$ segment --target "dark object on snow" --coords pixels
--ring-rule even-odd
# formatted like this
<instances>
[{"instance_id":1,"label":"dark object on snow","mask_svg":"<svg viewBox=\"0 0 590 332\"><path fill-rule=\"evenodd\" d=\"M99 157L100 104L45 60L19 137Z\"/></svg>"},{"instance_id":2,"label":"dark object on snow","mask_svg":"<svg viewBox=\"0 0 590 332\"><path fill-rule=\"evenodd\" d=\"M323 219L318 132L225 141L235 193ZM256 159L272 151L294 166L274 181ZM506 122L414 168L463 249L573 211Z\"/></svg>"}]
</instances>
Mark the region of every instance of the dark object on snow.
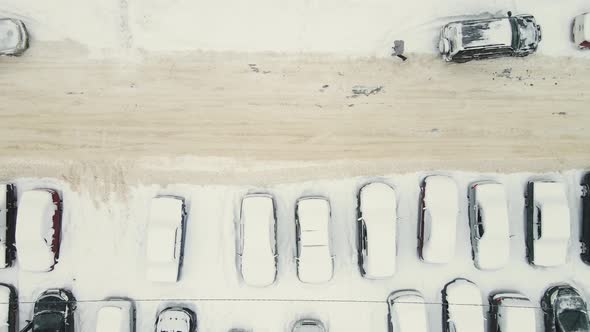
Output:
<instances>
[{"instance_id":1,"label":"dark object on snow","mask_svg":"<svg viewBox=\"0 0 590 332\"><path fill-rule=\"evenodd\" d=\"M581 238L581 258L583 262L590 265L590 171L583 176L581 186L582 184L582 223L581 227L582 231Z\"/></svg>"},{"instance_id":2,"label":"dark object on snow","mask_svg":"<svg viewBox=\"0 0 590 332\"><path fill-rule=\"evenodd\" d=\"M549 288L545 293L541 301L541 306L544 316L545 332L575 332L590 331L590 324L584 299L576 289L569 285L564 284Z\"/></svg>"},{"instance_id":3,"label":"dark object on snow","mask_svg":"<svg viewBox=\"0 0 590 332\"><path fill-rule=\"evenodd\" d=\"M368 96L370 95L379 93L382 89L384 87L380 86L372 86L356 85L352 87L352 93L355 95L363 95Z\"/></svg>"},{"instance_id":4,"label":"dark object on snow","mask_svg":"<svg viewBox=\"0 0 590 332\"><path fill-rule=\"evenodd\" d=\"M35 304L34 309L33 318L25 327L21 332L29 331L34 332L43 332L47 331L64 332L75 332L75 324L74 313L76 309L76 301L73 295L70 291L63 289L49 289L40 295Z\"/></svg>"},{"instance_id":5,"label":"dark object on snow","mask_svg":"<svg viewBox=\"0 0 590 332\"><path fill-rule=\"evenodd\" d=\"M5 308L8 312L4 314L6 314L6 321L0 321L0 326L5 327L7 332L18 332L18 297L16 289L14 286L8 284L0 283L0 292L2 296L1 302L6 303Z\"/></svg>"},{"instance_id":6,"label":"dark object on snow","mask_svg":"<svg viewBox=\"0 0 590 332\"><path fill-rule=\"evenodd\" d=\"M404 51L404 41L402 40L395 40L394 43L392 56L396 56L405 61L407 60L407 57L403 55Z\"/></svg>"},{"instance_id":7,"label":"dark object on snow","mask_svg":"<svg viewBox=\"0 0 590 332\"><path fill-rule=\"evenodd\" d=\"M15 184L1 184L0 186L1 190L0 195L5 195L5 199L0 201L4 201L4 204L0 205L0 212L5 211L4 217L0 217L0 229L4 229L5 233L0 235L0 243L4 244L6 249L5 253L0 253L0 255L5 255L4 263L2 267L9 267L11 266L16 255L15 244L15 229L17 208L16 201L17 202Z\"/></svg>"}]
</instances>

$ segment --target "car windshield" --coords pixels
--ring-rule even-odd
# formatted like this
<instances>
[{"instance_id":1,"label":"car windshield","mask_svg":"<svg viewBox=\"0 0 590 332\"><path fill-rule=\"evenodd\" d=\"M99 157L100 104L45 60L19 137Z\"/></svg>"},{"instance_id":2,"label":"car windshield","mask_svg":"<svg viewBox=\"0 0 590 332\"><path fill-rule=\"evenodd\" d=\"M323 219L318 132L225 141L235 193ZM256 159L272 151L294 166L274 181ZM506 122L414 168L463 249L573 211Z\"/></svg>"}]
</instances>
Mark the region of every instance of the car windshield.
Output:
<instances>
[{"instance_id":1,"label":"car windshield","mask_svg":"<svg viewBox=\"0 0 590 332\"><path fill-rule=\"evenodd\" d=\"M38 315L34 318L34 322L32 332L60 332L65 331L64 319L63 314L55 312L50 312L48 313L43 313Z\"/></svg>"},{"instance_id":2,"label":"car windshield","mask_svg":"<svg viewBox=\"0 0 590 332\"><path fill-rule=\"evenodd\" d=\"M590 324L589 324L587 315L584 311L567 309L559 314L559 323L564 331L571 332L581 332L590 330Z\"/></svg>"},{"instance_id":3,"label":"car windshield","mask_svg":"<svg viewBox=\"0 0 590 332\"><path fill-rule=\"evenodd\" d=\"M518 26L518 24L515 18L510 18L509 22L510 21L512 33L512 40L511 44L513 49L516 50L519 48L520 40L520 34Z\"/></svg>"}]
</instances>

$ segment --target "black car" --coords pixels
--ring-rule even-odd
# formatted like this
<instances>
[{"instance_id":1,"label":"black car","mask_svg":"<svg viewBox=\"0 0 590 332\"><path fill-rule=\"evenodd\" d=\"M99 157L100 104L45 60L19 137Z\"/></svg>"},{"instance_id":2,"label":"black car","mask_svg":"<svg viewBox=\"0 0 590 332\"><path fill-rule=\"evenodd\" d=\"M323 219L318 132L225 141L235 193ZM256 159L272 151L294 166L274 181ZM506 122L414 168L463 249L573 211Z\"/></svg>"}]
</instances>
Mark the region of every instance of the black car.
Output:
<instances>
[{"instance_id":1,"label":"black car","mask_svg":"<svg viewBox=\"0 0 590 332\"><path fill-rule=\"evenodd\" d=\"M21 332L29 331L36 332L75 332L75 322L74 313L76 309L76 301L73 295L70 291L63 289L49 289L41 294L35 303L34 308L33 318Z\"/></svg>"},{"instance_id":2,"label":"black car","mask_svg":"<svg viewBox=\"0 0 590 332\"><path fill-rule=\"evenodd\" d=\"M17 212L16 200L16 190L14 184L0 184L0 195L5 195L5 199L0 199L1 204L0 205L0 229L4 228L6 233L0 234L0 242L5 248L5 253L0 253L0 255L6 255L3 264L0 264L0 267L10 267L15 257L15 228Z\"/></svg>"},{"instance_id":3,"label":"black car","mask_svg":"<svg viewBox=\"0 0 590 332\"><path fill-rule=\"evenodd\" d=\"M0 326L5 326L8 328L2 331L13 332L18 332L17 326L18 324L18 298L16 288L13 286L8 284L0 283L0 303L9 303L5 308L9 311L2 314L6 316L6 321L0 321Z\"/></svg>"},{"instance_id":4,"label":"black car","mask_svg":"<svg viewBox=\"0 0 590 332\"><path fill-rule=\"evenodd\" d=\"M582 185L582 214L581 237L581 260L587 264L590 264L590 171L583 176L581 185Z\"/></svg>"},{"instance_id":5,"label":"black car","mask_svg":"<svg viewBox=\"0 0 590 332\"><path fill-rule=\"evenodd\" d=\"M590 324L585 301L578 291L570 285L565 284L563 285L553 286L546 291L541 301L541 305L544 316L545 332L581 332L590 331Z\"/></svg>"}]
</instances>

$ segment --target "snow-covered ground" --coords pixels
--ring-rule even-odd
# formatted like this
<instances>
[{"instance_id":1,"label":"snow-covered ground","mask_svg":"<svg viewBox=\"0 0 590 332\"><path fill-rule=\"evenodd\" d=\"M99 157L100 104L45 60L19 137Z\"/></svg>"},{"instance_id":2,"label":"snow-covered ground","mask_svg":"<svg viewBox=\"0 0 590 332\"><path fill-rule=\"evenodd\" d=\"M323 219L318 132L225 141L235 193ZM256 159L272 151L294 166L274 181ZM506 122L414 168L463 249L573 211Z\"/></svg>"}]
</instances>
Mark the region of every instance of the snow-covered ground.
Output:
<instances>
[{"instance_id":1,"label":"snow-covered ground","mask_svg":"<svg viewBox=\"0 0 590 332\"><path fill-rule=\"evenodd\" d=\"M440 27L451 21L476 16L503 15L509 10L516 14L527 13L535 15L543 30L543 38L538 53L549 55L570 55L590 58L590 52L579 52L570 40L572 20L575 16L590 10L590 3L586 0L555 1L551 0L495 0L483 1L461 0L440 1L432 0L399 1L387 0L220 0L216 1L196 0L123 0L83 1L61 0L42 2L31 0L4 0L0 9L0 16L10 16L24 20L32 33L32 46L37 41L73 41L88 47L91 53L105 55L126 54L130 50L143 50L161 52L184 50L202 50L260 52L315 52L348 55L371 56L389 56L395 39L406 40L406 52L435 53Z\"/></svg>"},{"instance_id":2,"label":"snow-covered ground","mask_svg":"<svg viewBox=\"0 0 590 332\"><path fill-rule=\"evenodd\" d=\"M419 181L426 173L399 174L383 177L362 177L278 185L268 187L173 185L138 185L129 188L127 196L114 195L104 202L85 191L73 191L65 182L49 179L16 179L18 192L40 186L57 188L62 192L64 203L64 226L60 260L54 271L47 273L32 273L21 271L16 267L0 271L0 281L17 285L21 302L33 301L46 287L70 287L79 301L78 323L82 331L92 332L101 299L112 296L127 297L137 300L138 331L152 331L157 311L170 304L185 304L194 309L198 316L200 331L227 331L234 327L263 332L286 331L296 320L306 317L321 319L331 331L387 331L387 298L391 291L412 288L421 291L427 303L428 317L432 331L441 331L441 291L444 285L456 277L463 277L477 283L485 300L491 291L520 291L537 304L547 286L559 282L570 282L585 290L590 289L590 267L583 265L579 257L580 170L546 174L482 174L444 171L458 182L460 202L456 255L450 264L432 265L420 261L417 254L417 217ZM566 264L556 268L538 268L528 265L525 258L524 223L524 195L526 180L541 177L562 181L567 184L568 203L571 210L572 239ZM357 192L362 185L372 180L385 181L396 189L398 201L398 225L396 274L393 278L369 281L361 277L357 264L355 236ZM241 283L235 257L235 229L242 196L255 190L271 192L276 198L278 230L278 276L275 284L265 288L250 287ZM469 183L480 179L495 179L505 184L509 202L511 258L506 268L496 271L478 271L472 263L468 228L466 190ZM179 283L174 284L151 283L145 279L145 234L149 200L157 194L174 194L186 197L189 212L184 264ZM296 199L304 195L323 195L330 199L332 211L332 245L336 255L334 277L329 283L316 285L302 284L296 276L294 211ZM21 324L30 317L32 304L22 303L20 315ZM542 317L538 310L537 320L540 331Z\"/></svg>"}]
</instances>

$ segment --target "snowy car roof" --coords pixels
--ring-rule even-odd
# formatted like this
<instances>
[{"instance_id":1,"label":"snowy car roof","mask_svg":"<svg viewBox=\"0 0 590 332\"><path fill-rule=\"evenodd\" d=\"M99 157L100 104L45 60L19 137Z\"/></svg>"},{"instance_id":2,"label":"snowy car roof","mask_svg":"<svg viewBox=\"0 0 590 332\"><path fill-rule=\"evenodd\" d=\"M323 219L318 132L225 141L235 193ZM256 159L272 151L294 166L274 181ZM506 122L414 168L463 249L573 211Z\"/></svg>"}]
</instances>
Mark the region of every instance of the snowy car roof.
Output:
<instances>
[{"instance_id":1,"label":"snowy car roof","mask_svg":"<svg viewBox=\"0 0 590 332\"><path fill-rule=\"evenodd\" d=\"M163 263L164 262L171 262L175 260L175 254L177 230L176 228L168 227L153 227L148 230L147 251L147 256L150 261Z\"/></svg>"},{"instance_id":2,"label":"snowy car roof","mask_svg":"<svg viewBox=\"0 0 590 332\"><path fill-rule=\"evenodd\" d=\"M161 312L158 318L156 332L168 332L172 331L177 332L189 332L191 324L191 318L189 314L179 309L173 308L171 309L167 309Z\"/></svg>"},{"instance_id":3,"label":"snowy car roof","mask_svg":"<svg viewBox=\"0 0 590 332\"><path fill-rule=\"evenodd\" d=\"M455 41L462 43L456 47L458 48L462 48L466 49L497 45L506 46L512 46L512 27L509 18L496 18L498 19L473 20L449 23L449 26L456 35Z\"/></svg>"},{"instance_id":4,"label":"snowy car roof","mask_svg":"<svg viewBox=\"0 0 590 332\"><path fill-rule=\"evenodd\" d=\"M480 208L479 213L480 213L484 231L483 236L478 240L477 257L477 263L479 268L486 269L494 269L499 268L505 265L509 258L510 236L507 200L503 184L496 183L482 183L475 186L475 191L476 203Z\"/></svg>"},{"instance_id":5,"label":"snowy car roof","mask_svg":"<svg viewBox=\"0 0 590 332\"><path fill-rule=\"evenodd\" d=\"M124 332L123 328L124 314L125 314L121 308L116 306L105 306L100 309L97 317L96 332Z\"/></svg>"},{"instance_id":6,"label":"snowy car roof","mask_svg":"<svg viewBox=\"0 0 590 332\"><path fill-rule=\"evenodd\" d=\"M11 51L18 48L23 42L23 38L26 37L22 35L22 23L16 20L8 18L0 18L0 54Z\"/></svg>"},{"instance_id":7,"label":"snowy car roof","mask_svg":"<svg viewBox=\"0 0 590 332\"><path fill-rule=\"evenodd\" d=\"M55 256L52 251L51 244L53 240L53 227L52 218L57 208L53 201L51 192L44 190L30 190L23 193L20 200L17 217L16 238L16 243L18 259L20 268L30 271L49 271L54 264Z\"/></svg>"},{"instance_id":8,"label":"snowy car roof","mask_svg":"<svg viewBox=\"0 0 590 332\"><path fill-rule=\"evenodd\" d=\"M166 196L153 197L150 203L149 216L149 224L152 225L158 224L159 225L179 225L182 219L183 205L184 204L182 199L176 197Z\"/></svg>"},{"instance_id":9,"label":"snowy car roof","mask_svg":"<svg viewBox=\"0 0 590 332\"><path fill-rule=\"evenodd\" d=\"M306 198L298 201L297 208L298 219L301 233L301 246L329 246L329 232L330 210L329 202L323 198Z\"/></svg>"},{"instance_id":10,"label":"snowy car roof","mask_svg":"<svg viewBox=\"0 0 590 332\"><path fill-rule=\"evenodd\" d=\"M428 322L425 302L424 299L420 293L416 291L400 291L390 295L390 313L391 325L394 327L392 331L401 332L428 332Z\"/></svg>"},{"instance_id":11,"label":"snowy car roof","mask_svg":"<svg viewBox=\"0 0 590 332\"><path fill-rule=\"evenodd\" d=\"M564 264L567 256L567 250L571 234L570 215L564 183L555 182L545 182L539 181L533 183L534 206L541 211L541 238L534 241L534 264L542 266L552 266Z\"/></svg>"},{"instance_id":12,"label":"snowy car roof","mask_svg":"<svg viewBox=\"0 0 590 332\"><path fill-rule=\"evenodd\" d=\"M483 303L481 293L478 287L471 282L464 279L458 279L445 286L446 296L446 300L448 304L448 316L449 324L454 325L456 332L483 332L485 323L483 312Z\"/></svg>"},{"instance_id":13,"label":"snowy car roof","mask_svg":"<svg viewBox=\"0 0 590 332\"><path fill-rule=\"evenodd\" d=\"M366 226L367 236L367 255L363 262L366 276L379 278L393 275L395 271L396 249L396 221L397 217L396 208L397 203L395 191L387 184L374 182L364 186L360 192L360 208L363 220Z\"/></svg>"},{"instance_id":14,"label":"snowy car roof","mask_svg":"<svg viewBox=\"0 0 590 332\"><path fill-rule=\"evenodd\" d=\"M263 286L271 284L274 282L276 274L276 267L274 249L274 227L275 222L273 201L270 195L247 195L242 201L241 212L242 242L243 246L241 256L241 270L244 281L248 284L255 286Z\"/></svg>"},{"instance_id":15,"label":"snowy car roof","mask_svg":"<svg viewBox=\"0 0 590 332\"><path fill-rule=\"evenodd\" d=\"M536 326L535 307L530 300L520 297L507 297L501 301L501 303L498 309L498 316L497 320L502 332L536 332ZM517 296L520 294L514 294Z\"/></svg>"}]
</instances>

